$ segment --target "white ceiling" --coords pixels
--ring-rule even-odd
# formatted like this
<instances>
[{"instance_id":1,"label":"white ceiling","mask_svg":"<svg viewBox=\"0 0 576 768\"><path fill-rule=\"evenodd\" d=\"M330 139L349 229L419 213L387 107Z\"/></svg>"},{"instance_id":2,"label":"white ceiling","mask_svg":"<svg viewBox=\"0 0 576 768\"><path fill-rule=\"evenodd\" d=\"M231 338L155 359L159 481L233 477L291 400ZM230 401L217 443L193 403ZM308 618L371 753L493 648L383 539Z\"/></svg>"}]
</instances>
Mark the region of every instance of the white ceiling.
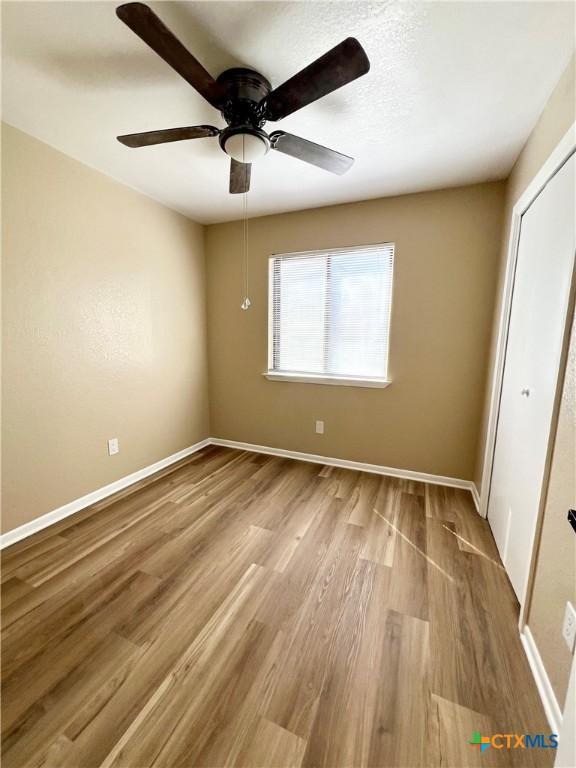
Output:
<instances>
[{"instance_id":1,"label":"white ceiling","mask_svg":"<svg viewBox=\"0 0 576 768\"><path fill-rule=\"evenodd\" d=\"M506 176L574 50L574 4L567 2L355 2L158 2L149 4L214 76L230 66L244 65L260 70L276 86L347 36L356 36L367 51L372 67L368 75L277 123L268 123L269 131L279 127L357 158L349 174L338 177L273 151L253 166L249 206L252 216L482 181ZM220 115L115 17L115 2L3 2L3 119L81 161L204 223L240 218L243 197L228 195L229 160L212 138L130 150L115 141L117 134L204 123L225 126Z\"/></svg>"}]
</instances>

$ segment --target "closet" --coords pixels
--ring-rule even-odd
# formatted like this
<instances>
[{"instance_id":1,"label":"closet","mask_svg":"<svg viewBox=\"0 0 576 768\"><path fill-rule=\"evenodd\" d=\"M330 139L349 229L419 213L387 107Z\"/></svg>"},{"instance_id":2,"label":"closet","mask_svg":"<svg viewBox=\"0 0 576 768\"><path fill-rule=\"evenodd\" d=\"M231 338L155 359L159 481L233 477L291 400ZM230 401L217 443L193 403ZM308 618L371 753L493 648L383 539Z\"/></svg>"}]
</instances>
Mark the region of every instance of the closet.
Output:
<instances>
[{"instance_id":1,"label":"closet","mask_svg":"<svg viewBox=\"0 0 576 768\"><path fill-rule=\"evenodd\" d=\"M553 422L574 270L575 240L575 161L572 154L549 180L524 213L521 219L495 444L488 508L488 518L502 559L519 601L523 602L527 583L541 496L547 465L550 433Z\"/></svg>"}]
</instances>

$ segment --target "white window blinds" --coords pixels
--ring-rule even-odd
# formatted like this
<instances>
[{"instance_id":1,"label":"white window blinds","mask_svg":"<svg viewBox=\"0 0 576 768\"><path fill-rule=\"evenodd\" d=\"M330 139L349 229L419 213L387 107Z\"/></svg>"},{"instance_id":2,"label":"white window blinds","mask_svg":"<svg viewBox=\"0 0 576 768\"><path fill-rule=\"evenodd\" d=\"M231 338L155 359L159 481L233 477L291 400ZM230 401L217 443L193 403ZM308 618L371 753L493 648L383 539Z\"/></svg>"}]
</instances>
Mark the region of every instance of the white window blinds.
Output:
<instances>
[{"instance_id":1,"label":"white window blinds","mask_svg":"<svg viewBox=\"0 0 576 768\"><path fill-rule=\"evenodd\" d=\"M276 373L386 380L387 374L394 248L393 243L342 250L282 255L270 257L269 338L269 371Z\"/></svg>"}]
</instances>

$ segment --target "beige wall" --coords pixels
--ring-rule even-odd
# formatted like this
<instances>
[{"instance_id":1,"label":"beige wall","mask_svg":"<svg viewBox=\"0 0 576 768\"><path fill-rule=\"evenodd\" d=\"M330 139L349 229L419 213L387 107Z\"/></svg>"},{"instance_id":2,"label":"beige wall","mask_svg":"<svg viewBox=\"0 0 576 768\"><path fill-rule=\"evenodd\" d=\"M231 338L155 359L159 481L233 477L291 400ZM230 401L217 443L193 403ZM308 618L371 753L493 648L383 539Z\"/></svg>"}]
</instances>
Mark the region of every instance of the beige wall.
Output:
<instances>
[{"instance_id":1,"label":"beige wall","mask_svg":"<svg viewBox=\"0 0 576 768\"><path fill-rule=\"evenodd\" d=\"M566 601L570 600L576 608L576 537L572 532L566 519L568 510L576 507L576 319L575 315L572 332L554 447L541 536L536 566L534 584L528 617L528 621L558 700L563 705L567 690L572 658L561 634Z\"/></svg>"},{"instance_id":2,"label":"beige wall","mask_svg":"<svg viewBox=\"0 0 576 768\"><path fill-rule=\"evenodd\" d=\"M473 478L500 245L503 183L492 183L265 217L250 220L250 272L252 309L241 312L242 288L241 224L237 222L209 226L206 231L210 384L212 434L218 437L467 479ZM390 359L391 386L383 390L267 381L262 375L267 363L267 262L273 253L364 244L394 240L396 248ZM325 420L325 435L315 435L314 420Z\"/></svg>"},{"instance_id":3,"label":"beige wall","mask_svg":"<svg viewBox=\"0 0 576 768\"><path fill-rule=\"evenodd\" d=\"M491 385L494 368L506 264L507 260L512 211L514 205L548 157L576 119L576 58L573 57L549 99L545 108L517 160L507 182L503 232L500 250L500 262L492 329L491 346L487 371L482 420L482 426L480 430L474 479L478 489L481 487L486 436L491 393Z\"/></svg>"},{"instance_id":4,"label":"beige wall","mask_svg":"<svg viewBox=\"0 0 576 768\"><path fill-rule=\"evenodd\" d=\"M8 530L188 446L208 435L205 323L203 230L196 224L9 126L2 126L3 268L3 530ZM107 456L107 438L119 437L120 454Z\"/></svg>"}]
</instances>

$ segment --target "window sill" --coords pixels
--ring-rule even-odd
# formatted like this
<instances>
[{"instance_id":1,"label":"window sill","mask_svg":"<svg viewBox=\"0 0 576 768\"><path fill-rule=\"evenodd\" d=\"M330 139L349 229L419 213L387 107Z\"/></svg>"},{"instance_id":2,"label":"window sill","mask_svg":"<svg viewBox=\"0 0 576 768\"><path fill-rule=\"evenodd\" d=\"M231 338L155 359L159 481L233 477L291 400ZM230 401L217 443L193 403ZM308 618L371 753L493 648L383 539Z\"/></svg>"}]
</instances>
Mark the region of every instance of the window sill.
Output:
<instances>
[{"instance_id":1,"label":"window sill","mask_svg":"<svg viewBox=\"0 0 576 768\"><path fill-rule=\"evenodd\" d=\"M391 382L383 379L369 378L359 378L339 376L314 375L268 371L262 374L269 380L285 382L318 384L347 386L369 388L385 388L389 386Z\"/></svg>"}]
</instances>

